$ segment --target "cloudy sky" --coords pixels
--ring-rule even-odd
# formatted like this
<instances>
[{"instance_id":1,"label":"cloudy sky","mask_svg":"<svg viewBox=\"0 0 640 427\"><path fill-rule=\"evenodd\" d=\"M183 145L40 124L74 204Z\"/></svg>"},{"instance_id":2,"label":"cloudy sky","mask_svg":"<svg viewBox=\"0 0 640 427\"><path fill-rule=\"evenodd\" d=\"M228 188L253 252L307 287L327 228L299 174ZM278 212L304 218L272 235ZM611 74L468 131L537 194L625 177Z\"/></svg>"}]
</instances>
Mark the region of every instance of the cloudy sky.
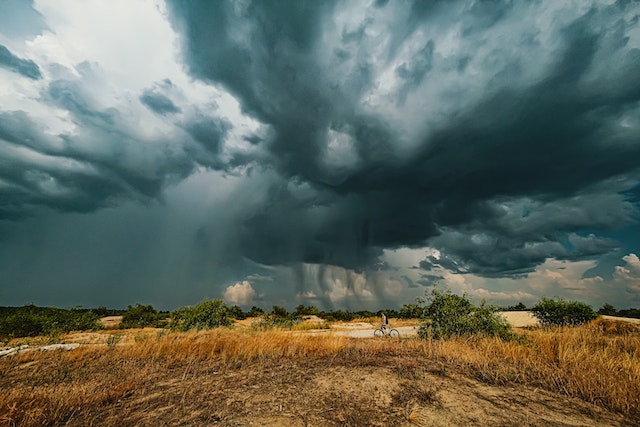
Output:
<instances>
[{"instance_id":1,"label":"cloudy sky","mask_svg":"<svg viewBox=\"0 0 640 427\"><path fill-rule=\"evenodd\" d=\"M255 1L5 0L0 3L0 305L110 306L119 308L139 302L167 310L217 297L244 307L314 305L322 309L400 307L437 285L500 305L533 304L542 296L576 299L598 307L607 301L619 308L640 307L640 3L623 1Z\"/></svg>"}]
</instances>

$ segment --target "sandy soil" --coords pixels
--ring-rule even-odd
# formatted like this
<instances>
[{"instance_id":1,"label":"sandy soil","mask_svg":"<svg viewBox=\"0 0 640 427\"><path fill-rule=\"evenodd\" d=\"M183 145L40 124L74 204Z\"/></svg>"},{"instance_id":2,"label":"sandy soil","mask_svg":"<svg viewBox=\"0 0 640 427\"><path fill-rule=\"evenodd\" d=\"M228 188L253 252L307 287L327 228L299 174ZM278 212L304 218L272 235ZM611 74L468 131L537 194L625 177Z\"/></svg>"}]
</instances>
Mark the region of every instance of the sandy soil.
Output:
<instances>
[{"instance_id":1,"label":"sandy soil","mask_svg":"<svg viewBox=\"0 0 640 427\"><path fill-rule=\"evenodd\" d=\"M120 324L122 321L122 316L107 316L102 318L101 317L100 321L103 326L108 329L117 328Z\"/></svg>"},{"instance_id":2,"label":"sandy soil","mask_svg":"<svg viewBox=\"0 0 640 427\"><path fill-rule=\"evenodd\" d=\"M533 387L487 384L443 361L409 350L384 352L384 356L366 351L377 326L367 321L332 325L332 330L317 330L309 333L343 334L349 337L372 337L368 340L353 340L354 351L347 357L316 357L293 359L282 358L229 364L213 359L195 363L174 361L163 358L152 358L143 362L132 360L121 366L103 363L99 358L94 362L69 359L73 366L60 367L61 356L47 351L37 360L1 370L0 390L8 390L22 383L28 387L43 379L30 379L29 375L40 375L48 381L59 381L56 390L63 395L73 378L92 378L92 373L110 370L127 382L138 375L142 382L114 394L114 400L96 406L84 405L65 419L66 425L126 426L187 425L252 426L621 426L640 426L640 420L627 418L581 400ZM106 344L110 336L122 336L114 348L136 343L136 335L161 334L165 331L146 329L71 334L64 339L68 342L81 342L86 345ZM532 319L528 312L510 312L503 315L516 326L530 326ZM416 326L397 321L402 338L416 333ZM59 372L67 372L64 382L59 379ZM118 388L121 384L114 380L110 387ZM0 404L0 426L4 425L2 419L2 409Z\"/></svg>"},{"instance_id":3,"label":"sandy soil","mask_svg":"<svg viewBox=\"0 0 640 427\"><path fill-rule=\"evenodd\" d=\"M577 399L526 386L501 386L489 385L452 371L440 362L409 354L389 354L385 359L347 358L311 358L307 360L270 360L230 366L214 361L194 365L176 366L171 370L151 375L142 387L101 408L84 408L66 421L67 425L80 426L90 422L98 426L212 425L227 426L612 426L634 426L633 421Z\"/></svg>"}]
</instances>

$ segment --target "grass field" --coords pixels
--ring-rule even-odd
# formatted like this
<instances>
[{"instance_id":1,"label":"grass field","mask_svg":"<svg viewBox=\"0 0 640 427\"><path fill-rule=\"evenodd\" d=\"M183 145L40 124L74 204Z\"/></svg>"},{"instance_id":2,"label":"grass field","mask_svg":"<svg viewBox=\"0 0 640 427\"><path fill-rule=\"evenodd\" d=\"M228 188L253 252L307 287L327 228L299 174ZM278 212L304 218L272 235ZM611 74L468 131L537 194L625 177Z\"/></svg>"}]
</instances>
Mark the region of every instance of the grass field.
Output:
<instances>
[{"instance_id":1,"label":"grass field","mask_svg":"<svg viewBox=\"0 0 640 427\"><path fill-rule=\"evenodd\" d=\"M84 335L84 345L72 351L31 352L0 358L0 425L306 425L352 425L640 425L640 326L600 319L578 328L519 330L527 337L521 341L505 342L494 339L457 339L446 341L424 341L416 338L394 339L355 339L331 333L313 334L306 331L220 329L200 332L176 333L153 329L104 332ZM79 334L61 338L78 341Z\"/></svg>"}]
</instances>

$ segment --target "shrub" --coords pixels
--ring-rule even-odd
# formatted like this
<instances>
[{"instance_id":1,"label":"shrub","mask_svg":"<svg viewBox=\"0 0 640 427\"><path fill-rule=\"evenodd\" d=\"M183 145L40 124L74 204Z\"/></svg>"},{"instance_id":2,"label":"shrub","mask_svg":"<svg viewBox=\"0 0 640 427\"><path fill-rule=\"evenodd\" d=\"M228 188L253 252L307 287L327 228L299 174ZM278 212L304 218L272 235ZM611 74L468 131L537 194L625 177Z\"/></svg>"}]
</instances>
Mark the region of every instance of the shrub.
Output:
<instances>
[{"instance_id":1,"label":"shrub","mask_svg":"<svg viewBox=\"0 0 640 427\"><path fill-rule=\"evenodd\" d=\"M605 303L597 312L597 314L614 316L617 314L617 310L611 304Z\"/></svg>"},{"instance_id":2,"label":"shrub","mask_svg":"<svg viewBox=\"0 0 640 427\"><path fill-rule=\"evenodd\" d=\"M341 321L348 322L354 320L357 316L356 314L348 311L340 310L334 310L328 313L322 312L320 317L328 321Z\"/></svg>"},{"instance_id":3,"label":"shrub","mask_svg":"<svg viewBox=\"0 0 640 427\"><path fill-rule=\"evenodd\" d=\"M487 336L496 336L508 340L515 337L508 322L497 314L495 307L488 306L483 302L479 307L474 305L465 294L461 296L453 294L449 291L442 291L433 289L430 299L430 304L423 310L428 321L420 326L418 333L421 338L447 339L456 336L470 336L474 335Z\"/></svg>"},{"instance_id":4,"label":"shrub","mask_svg":"<svg viewBox=\"0 0 640 427\"><path fill-rule=\"evenodd\" d=\"M150 305L145 305L137 304L134 306L129 305L127 310L124 312L120 328L133 328L156 327L163 327L167 316L160 313Z\"/></svg>"},{"instance_id":5,"label":"shrub","mask_svg":"<svg viewBox=\"0 0 640 427\"><path fill-rule=\"evenodd\" d=\"M172 319L169 326L173 329L184 331L195 329L199 330L204 329L210 329L222 326L229 326L231 323L229 319L227 306L219 299L205 301L193 307L184 307L174 311L170 314Z\"/></svg>"},{"instance_id":6,"label":"shrub","mask_svg":"<svg viewBox=\"0 0 640 427\"><path fill-rule=\"evenodd\" d=\"M567 301L561 298L553 299L543 298L530 310L543 326L575 326L583 324L595 319L597 315L594 311L591 306L577 301Z\"/></svg>"},{"instance_id":7,"label":"shrub","mask_svg":"<svg viewBox=\"0 0 640 427\"><path fill-rule=\"evenodd\" d=\"M91 311L75 309L61 309L50 307L39 307L32 305L27 305L22 307L12 307L4 309L0 317L0 335L12 337L23 337L43 335L54 335L75 330L91 330L100 329L99 317Z\"/></svg>"},{"instance_id":8,"label":"shrub","mask_svg":"<svg viewBox=\"0 0 640 427\"><path fill-rule=\"evenodd\" d=\"M419 297L414 304L404 304L400 310L398 314L398 318L409 319L421 319L424 315L424 307L420 306L425 302Z\"/></svg>"},{"instance_id":9,"label":"shrub","mask_svg":"<svg viewBox=\"0 0 640 427\"><path fill-rule=\"evenodd\" d=\"M231 307L230 307L228 312L229 316L230 317L237 320L241 320L246 319L247 315L247 314L242 311L241 307L237 306L239 305L235 305Z\"/></svg>"}]
</instances>

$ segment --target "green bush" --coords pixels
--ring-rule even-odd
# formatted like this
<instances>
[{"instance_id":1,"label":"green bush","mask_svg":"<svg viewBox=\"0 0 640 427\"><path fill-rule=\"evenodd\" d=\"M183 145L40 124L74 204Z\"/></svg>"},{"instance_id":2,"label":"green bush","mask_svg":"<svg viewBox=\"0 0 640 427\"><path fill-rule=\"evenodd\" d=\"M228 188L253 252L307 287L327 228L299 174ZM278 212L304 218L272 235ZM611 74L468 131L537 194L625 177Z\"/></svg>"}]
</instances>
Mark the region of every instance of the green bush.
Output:
<instances>
[{"instance_id":1,"label":"green bush","mask_svg":"<svg viewBox=\"0 0 640 427\"><path fill-rule=\"evenodd\" d=\"M229 311L228 313L229 317L230 317L237 320L241 320L246 319L247 315L238 305L234 305L234 306L229 307Z\"/></svg>"},{"instance_id":2,"label":"green bush","mask_svg":"<svg viewBox=\"0 0 640 427\"><path fill-rule=\"evenodd\" d=\"M145 305L137 304L134 306L129 305L127 309L123 314L122 321L120 325L120 329L133 328L156 327L164 327L166 322L167 315L160 313L151 305Z\"/></svg>"},{"instance_id":3,"label":"green bush","mask_svg":"<svg viewBox=\"0 0 640 427\"><path fill-rule=\"evenodd\" d=\"M583 324L595 319L597 315L594 311L591 306L577 301L567 301L561 298L553 299L543 298L530 310L543 326L575 326Z\"/></svg>"},{"instance_id":4,"label":"green bush","mask_svg":"<svg viewBox=\"0 0 640 427\"><path fill-rule=\"evenodd\" d=\"M496 336L507 340L515 338L507 321L496 313L496 307L488 306L483 302L480 306L475 306L465 294L461 296L453 294L449 291L442 291L435 289L431 292L430 302L423 311L427 319L419 328L418 334L421 338L448 339L455 336Z\"/></svg>"},{"instance_id":5,"label":"green bush","mask_svg":"<svg viewBox=\"0 0 640 427\"><path fill-rule=\"evenodd\" d=\"M424 300L420 298L416 298L416 303L410 304L404 304L400 310L398 314L398 318L409 319L420 319L424 317L424 307L421 305L424 304Z\"/></svg>"},{"instance_id":6,"label":"green bush","mask_svg":"<svg viewBox=\"0 0 640 427\"><path fill-rule=\"evenodd\" d=\"M597 314L614 316L617 314L617 310L611 304L605 303L597 312Z\"/></svg>"},{"instance_id":7,"label":"green bush","mask_svg":"<svg viewBox=\"0 0 640 427\"><path fill-rule=\"evenodd\" d=\"M173 329L184 331L195 329L199 330L204 329L210 329L223 326L228 326L232 323L229 318L229 310L222 300L218 299L205 301L193 307L184 307L174 311L170 314L172 319L169 326Z\"/></svg>"},{"instance_id":8,"label":"green bush","mask_svg":"<svg viewBox=\"0 0 640 427\"><path fill-rule=\"evenodd\" d=\"M42 335L54 335L75 330L94 330L102 328L98 315L89 310L73 309L61 309L50 307L39 307L31 305L20 307L9 307L4 309L0 314L0 335L10 337L28 337Z\"/></svg>"}]
</instances>

